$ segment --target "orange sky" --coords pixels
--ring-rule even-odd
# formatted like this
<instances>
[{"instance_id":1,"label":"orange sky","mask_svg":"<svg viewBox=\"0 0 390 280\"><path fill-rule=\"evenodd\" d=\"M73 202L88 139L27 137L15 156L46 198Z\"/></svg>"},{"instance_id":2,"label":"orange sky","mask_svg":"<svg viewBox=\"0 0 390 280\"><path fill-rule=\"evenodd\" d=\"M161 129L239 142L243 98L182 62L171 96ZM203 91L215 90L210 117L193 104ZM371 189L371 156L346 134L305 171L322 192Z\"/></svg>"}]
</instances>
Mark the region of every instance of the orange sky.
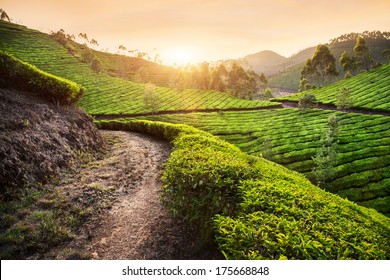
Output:
<instances>
[{"instance_id":1,"label":"orange sky","mask_svg":"<svg viewBox=\"0 0 390 280\"><path fill-rule=\"evenodd\" d=\"M113 0L109 1L97 0L92 1L74 0L63 1L49 0L34 1L1 0L0 5L14 21L46 32L63 28L67 33L76 34L84 32L99 42L101 48L109 48L114 52L121 43L129 49L137 49L150 52L156 47L165 64L205 61L240 57L263 50L273 50L284 56L289 56L304 48L327 42L331 39L345 33L377 30L390 32L390 0L302 0L298 1L288 0Z\"/></svg>"}]
</instances>

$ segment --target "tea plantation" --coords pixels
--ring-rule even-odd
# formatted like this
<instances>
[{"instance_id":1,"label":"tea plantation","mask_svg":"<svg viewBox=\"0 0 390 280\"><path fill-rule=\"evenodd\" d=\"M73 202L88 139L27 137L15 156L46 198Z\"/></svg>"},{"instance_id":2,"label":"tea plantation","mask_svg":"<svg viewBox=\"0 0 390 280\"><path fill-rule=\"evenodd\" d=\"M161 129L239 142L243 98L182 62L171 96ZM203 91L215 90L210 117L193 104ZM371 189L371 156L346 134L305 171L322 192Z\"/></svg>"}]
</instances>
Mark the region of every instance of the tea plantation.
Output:
<instances>
[{"instance_id":1,"label":"tea plantation","mask_svg":"<svg viewBox=\"0 0 390 280\"><path fill-rule=\"evenodd\" d=\"M39 80L46 92L52 82L54 89L61 86L61 92L66 92L65 104L74 102L96 117L117 119L95 121L100 129L133 131L148 134L172 143L173 150L165 166L163 177L164 184L162 201L172 214L184 220L206 243L216 241L219 249L227 259L390 259L390 244L390 213L390 116L362 114L314 109L303 112L297 109L282 109L278 103L265 101L251 101L234 98L227 93L189 89L181 91L165 87L154 87L158 107L151 110L144 101L149 86L113 77L105 73L96 73L86 64L81 62L48 35L22 26L0 21L0 61L1 71L8 68L10 58L22 70L22 77L33 75L23 84L29 92L29 86ZM347 88L353 97L355 107L370 110L390 111L389 64L375 70L312 92L321 103L334 103L336 94L343 88ZM313 184L313 158L321 147L321 138L326 130L328 117L335 113L340 130L337 146L337 159L333 176L321 189ZM0 77L0 86L15 86L17 77L14 72L7 78ZM283 98L298 101L300 95ZM57 96L54 91L47 96Z\"/></svg>"},{"instance_id":2,"label":"tea plantation","mask_svg":"<svg viewBox=\"0 0 390 280\"><path fill-rule=\"evenodd\" d=\"M312 184L300 174L287 169L259 157L250 156L242 152L236 147L210 134L187 126L145 121L99 121L98 127L105 129L134 131L149 134L161 139L172 142L174 147L164 172L163 202L173 214L187 221L206 241L212 239L214 229L218 247L227 259L386 259L390 258L389 251L390 223L389 219L373 210L365 208L320 189Z\"/></svg>"},{"instance_id":3,"label":"tea plantation","mask_svg":"<svg viewBox=\"0 0 390 280\"><path fill-rule=\"evenodd\" d=\"M119 78L112 77L104 73L94 73L87 64L81 62L67 52L64 47L48 35L16 24L0 21L0 50L10 53L17 58L51 74L71 80L86 88L85 93L78 104L90 114L94 115L101 114L129 114L152 113L151 109L145 106L144 97L145 85L123 80ZM163 87L156 87L157 102L158 106L157 111L209 109L217 110L231 108L253 108L274 106L278 104L266 101L251 101L235 98L228 94L214 91L190 90L178 91L174 89Z\"/></svg>"},{"instance_id":4,"label":"tea plantation","mask_svg":"<svg viewBox=\"0 0 390 280\"><path fill-rule=\"evenodd\" d=\"M356 108L374 110L390 111L390 64L388 63L378 68L358 75L346 80L342 80L334 84L318 89L314 89L299 93L275 99L278 101L284 100L291 101L298 101L305 94L314 94L318 102L324 104L334 104L337 102L336 95L344 88L348 90L352 99L352 107Z\"/></svg>"},{"instance_id":5,"label":"tea plantation","mask_svg":"<svg viewBox=\"0 0 390 280\"><path fill-rule=\"evenodd\" d=\"M334 111L316 110L304 113L296 109L278 109L274 110L265 110L241 112L208 113L179 114L143 117L137 118L176 123L184 123L209 132L239 147L243 151L253 155L259 155L264 152L264 142L267 138L270 142L271 160L299 172L303 173L313 180L314 178L311 172L314 166L312 159L320 147L320 138L326 127L328 117ZM336 173L330 182L325 185L326 189L366 206L372 207L383 213L390 215L390 117L375 115L367 115L338 112L337 116L340 128L336 169Z\"/></svg>"}]
</instances>

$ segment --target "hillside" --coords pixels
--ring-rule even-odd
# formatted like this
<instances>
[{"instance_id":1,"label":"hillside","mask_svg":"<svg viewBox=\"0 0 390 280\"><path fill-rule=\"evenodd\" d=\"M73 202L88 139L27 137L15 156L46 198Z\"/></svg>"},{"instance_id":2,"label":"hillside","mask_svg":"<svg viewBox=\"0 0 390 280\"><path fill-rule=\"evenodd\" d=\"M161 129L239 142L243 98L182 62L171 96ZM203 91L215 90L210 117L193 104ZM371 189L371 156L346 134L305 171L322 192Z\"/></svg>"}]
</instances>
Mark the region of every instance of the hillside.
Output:
<instances>
[{"instance_id":1,"label":"hillside","mask_svg":"<svg viewBox=\"0 0 390 280\"><path fill-rule=\"evenodd\" d=\"M282 109L281 104L265 101L252 101L233 98L226 93L188 89L182 91L153 85L136 83L92 69L49 35L21 26L0 22L0 65L0 85L9 88L0 90L2 116L0 151L5 159L1 164L7 186L1 197L0 258L124 258L222 257L230 259L390 259L390 224L389 215L390 149L389 116L351 113L316 109L303 112L294 108ZM320 188L313 184L313 158L321 147L320 140L328 126L328 116L335 114L340 126L335 174ZM350 87L363 88L361 94L366 99L378 93L381 104L389 104L387 82L388 69L387 65L347 80ZM99 129L117 132L104 131L101 136L86 114L68 104L76 103L96 118L95 123ZM105 70L111 67L114 56L106 55ZM282 58L272 53L262 53L275 62ZM102 136L106 143L105 150L101 150ZM220 253L212 251L216 245ZM28 91L22 93L14 88Z\"/></svg>"},{"instance_id":2,"label":"hillside","mask_svg":"<svg viewBox=\"0 0 390 280\"><path fill-rule=\"evenodd\" d=\"M311 90L284 97L274 99L280 101L284 100L296 102L306 94L314 94L318 102L322 104L328 104L335 105L337 102L337 95L343 88L347 89L352 99L352 104L351 108L367 109L369 110L390 112L390 62L378 68L367 72L365 72L346 80L342 80L331 85L318 89Z\"/></svg>"},{"instance_id":3,"label":"hillside","mask_svg":"<svg viewBox=\"0 0 390 280\"><path fill-rule=\"evenodd\" d=\"M178 72L175 68L166 66L138 57L127 56L125 51L121 51L116 54L112 53L95 50L96 45L90 42L82 44L75 41L73 36L65 33L65 31L61 30L56 32L51 32L51 37L65 47L69 53L80 61L89 64L96 57L101 63L101 67L100 71L114 77L118 77L125 80L129 80L134 82L151 83L161 86L169 86L170 79Z\"/></svg>"},{"instance_id":4,"label":"hillside","mask_svg":"<svg viewBox=\"0 0 390 280\"><path fill-rule=\"evenodd\" d=\"M101 148L102 140L90 117L73 106L59 107L41 98L35 97L28 93L10 89L0 89L0 97L2 101L0 105L0 167L0 178L2 195L8 191L12 193L12 188L19 188L23 185L35 184L41 181L45 181L51 176L58 175L61 168L71 168L71 162L77 158L79 154L95 152Z\"/></svg>"},{"instance_id":5,"label":"hillside","mask_svg":"<svg viewBox=\"0 0 390 280\"><path fill-rule=\"evenodd\" d=\"M175 125L158 122L117 120L96 122L102 129L135 131L150 135L173 143L173 150L166 164L163 177L164 182L162 201L173 215L187 222L193 231L198 233L206 243L215 239L218 247L226 259L387 259L389 255L389 219L374 211L357 205L320 189L312 184L300 174L287 169L256 156L249 156L234 146L212 135L185 125Z\"/></svg>"},{"instance_id":6,"label":"hillside","mask_svg":"<svg viewBox=\"0 0 390 280\"><path fill-rule=\"evenodd\" d=\"M174 115L165 115L150 117L140 117L136 118L176 123L184 123L209 132L237 146L243 151L252 155L271 154L268 158L291 169L303 173L314 182L312 171L314 166L313 159L320 147L320 138L326 126L326 119L333 111L316 110L305 114L296 109L281 109L277 110L252 111L244 112L227 112L222 115L205 113ZM389 154L390 150L389 117L363 115L347 113L337 113L341 130L337 157L336 172L332 180L323 188L389 215L390 190L389 185L390 173ZM266 138L269 144L265 144Z\"/></svg>"},{"instance_id":7,"label":"hillside","mask_svg":"<svg viewBox=\"0 0 390 280\"><path fill-rule=\"evenodd\" d=\"M186 110L219 110L239 108L250 108L274 106L278 104L266 101L251 101L235 98L228 94L214 91L188 90L181 92L174 89L155 86L153 101L158 108L150 108L145 101L145 85L113 77L105 73L96 73L86 64L69 54L68 50L49 35L18 25L0 21L0 34L2 38L0 42L0 50L5 51L26 62L30 63L47 72L73 81L85 87L85 93L78 103L89 113L93 115L102 114L129 114L152 113L159 111Z\"/></svg>"},{"instance_id":8,"label":"hillside","mask_svg":"<svg viewBox=\"0 0 390 280\"><path fill-rule=\"evenodd\" d=\"M310 47L287 58L280 57L280 61L262 59L263 52L260 52L254 55L250 55L248 61L249 66L255 70L260 69L259 73L263 72L268 78L270 87L290 91L297 91L299 87L300 73L307 59L313 56L316 47ZM382 54L383 50L390 48L390 40L385 31L380 37L377 33L379 32L365 32L361 34L354 33L343 35L335 39L331 39L327 45L336 59L336 67L340 74L339 78L342 79L344 74L338 61L342 53L346 50L352 55L353 53L353 48L356 43L356 38L358 35L364 37L369 48L373 59L383 64L387 62L387 60Z\"/></svg>"}]
</instances>

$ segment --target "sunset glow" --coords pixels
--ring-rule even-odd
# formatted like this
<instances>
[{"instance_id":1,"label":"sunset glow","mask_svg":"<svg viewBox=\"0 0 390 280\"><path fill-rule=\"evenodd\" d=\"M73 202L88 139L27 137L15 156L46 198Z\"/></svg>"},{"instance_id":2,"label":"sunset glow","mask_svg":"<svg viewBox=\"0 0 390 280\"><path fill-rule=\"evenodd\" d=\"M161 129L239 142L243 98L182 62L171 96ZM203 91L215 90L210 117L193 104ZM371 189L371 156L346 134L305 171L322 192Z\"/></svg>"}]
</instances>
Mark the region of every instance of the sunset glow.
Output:
<instances>
[{"instance_id":1,"label":"sunset glow","mask_svg":"<svg viewBox=\"0 0 390 280\"><path fill-rule=\"evenodd\" d=\"M184 1L180 0L153 0L137 1L120 0L113 2L103 0L87 1L68 0L64 1L40 0L35 1L15 0L2 0L0 5L8 14L13 22L46 32L56 31L62 28L69 34L87 33L89 37L97 40L101 49L109 49L115 52L117 47L122 44L128 49L136 49L150 53L156 47L164 64L182 64L233 58L238 58L264 50L272 50L284 56L289 56L305 48L328 42L331 39L347 33L369 30L390 31L389 15L390 9L390 0L347 0L343 1L333 0L322 0L318 1L306 0L299 1L289 0L247 0L243 1L211 0Z\"/></svg>"},{"instance_id":2,"label":"sunset glow","mask_svg":"<svg viewBox=\"0 0 390 280\"><path fill-rule=\"evenodd\" d=\"M194 51L192 51L188 49L180 48L182 49L175 49L171 52L169 56L167 56L165 61L162 61L166 64L170 65L185 66L185 65L197 62L197 58Z\"/></svg>"}]
</instances>

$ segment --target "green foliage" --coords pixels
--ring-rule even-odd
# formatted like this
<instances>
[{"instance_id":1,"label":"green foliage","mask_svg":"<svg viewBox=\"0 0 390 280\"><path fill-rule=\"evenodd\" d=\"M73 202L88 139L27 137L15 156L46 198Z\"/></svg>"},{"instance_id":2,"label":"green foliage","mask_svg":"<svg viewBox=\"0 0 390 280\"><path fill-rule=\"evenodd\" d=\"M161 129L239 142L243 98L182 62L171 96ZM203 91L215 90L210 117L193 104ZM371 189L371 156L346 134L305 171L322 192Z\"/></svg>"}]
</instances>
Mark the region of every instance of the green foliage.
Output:
<instances>
[{"instance_id":1,"label":"green foliage","mask_svg":"<svg viewBox=\"0 0 390 280\"><path fill-rule=\"evenodd\" d=\"M96 122L99 127L105 129L117 129L141 131L173 142L173 150L165 168L164 175L163 201L173 214L186 220L206 240L212 239L215 234L217 244L226 258L231 259L389 259L390 220L374 211L366 209L339 197L328 193L314 186L301 175L260 158L249 156L233 146L205 132L183 125L176 125L158 122L118 120Z\"/></svg>"},{"instance_id":2,"label":"green foliage","mask_svg":"<svg viewBox=\"0 0 390 280\"><path fill-rule=\"evenodd\" d=\"M317 184L323 185L327 182L332 179L335 173L335 166L337 162L337 148L339 132L339 127L336 115L333 114L328 116L328 124L327 129L322 136L320 142L321 142L321 146L315 157L313 157L314 166L313 173L316 179Z\"/></svg>"},{"instance_id":3,"label":"green foliage","mask_svg":"<svg viewBox=\"0 0 390 280\"><path fill-rule=\"evenodd\" d=\"M91 64L91 68L94 72L98 74L99 73L102 71L102 65L101 61L97 58L96 57L92 59Z\"/></svg>"},{"instance_id":4,"label":"green foliage","mask_svg":"<svg viewBox=\"0 0 390 280\"><path fill-rule=\"evenodd\" d=\"M67 80L47 73L42 71L30 64L23 62L4 52L0 51L0 87L10 87L35 93L51 101L62 104L70 104L75 102L82 96L84 89L73 82Z\"/></svg>"},{"instance_id":5,"label":"green foliage","mask_svg":"<svg viewBox=\"0 0 390 280\"><path fill-rule=\"evenodd\" d=\"M335 58L331 53L328 47L324 45L318 45L316 51L313 56L313 57L308 59L301 73L301 81L305 78L307 79L310 85L314 85L317 87L321 87L331 82L330 81L331 77L337 77L338 73L336 69Z\"/></svg>"},{"instance_id":6,"label":"green foliage","mask_svg":"<svg viewBox=\"0 0 390 280\"><path fill-rule=\"evenodd\" d=\"M298 109L280 109L276 110L265 110L234 112L226 112L222 115L217 113L201 113L146 116L136 118L176 123L184 123L209 132L237 146L243 151L253 155L263 154L264 138L269 138L272 145L272 160L293 170L303 173L315 183L315 177L312 171L314 167L313 158L321 147L321 137L327 129L327 118L335 111L329 111L313 109L303 115ZM389 186L390 172L390 118L385 116L375 115L363 115L351 113L337 112L338 123L343 127L339 134L337 159L334 178L323 187L330 191L348 198L361 204L372 207L390 216L390 212L384 207L376 208L379 204L374 200L381 197L385 198L390 196ZM347 197L345 190L350 190ZM355 195L348 195L353 191Z\"/></svg>"},{"instance_id":7,"label":"green foliage","mask_svg":"<svg viewBox=\"0 0 390 280\"><path fill-rule=\"evenodd\" d=\"M144 96L144 105L146 109L146 110L150 110L153 113L157 112L159 108L160 103L158 94L156 92L156 86L153 84L149 83L145 85Z\"/></svg>"},{"instance_id":8,"label":"green foliage","mask_svg":"<svg viewBox=\"0 0 390 280\"><path fill-rule=\"evenodd\" d=\"M353 106L353 102L349 89L344 87L340 91L336 96L336 100L335 104L337 107L337 109L347 109Z\"/></svg>"},{"instance_id":9,"label":"green foliage","mask_svg":"<svg viewBox=\"0 0 390 280\"><path fill-rule=\"evenodd\" d=\"M2 35L0 42L0 49L8 52L23 61L30 63L47 72L73 81L85 87L85 93L77 104L82 107L90 114L132 114L151 113L144 108L144 84L139 84L107 75L118 66L126 75L128 71L135 74L132 65L136 64L143 67L149 71L151 62L139 62L135 57L126 59L122 56L93 51L94 56L100 60L104 69L99 73L93 72L88 64L80 62L81 57L76 58L69 53L71 51L60 44L49 35L32 30L18 25L0 22L0 31ZM252 101L235 98L229 94L212 90L188 89L181 91L165 87L156 86L156 91L160 98L160 111L208 109L248 108L265 107L278 105L277 103L266 101ZM72 45L72 47L77 48L77 55L81 56L82 50L80 46ZM150 80L160 80L157 76ZM67 39L67 34L62 34Z\"/></svg>"},{"instance_id":10,"label":"green foliage","mask_svg":"<svg viewBox=\"0 0 390 280\"><path fill-rule=\"evenodd\" d=\"M266 88L268 89L265 89L264 95L264 99L267 100L271 99L272 97L273 99L272 90L270 88Z\"/></svg>"},{"instance_id":11,"label":"green foliage","mask_svg":"<svg viewBox=\"0 0 390 280\"><path fill-rule=\"evenodd\" d=\"M271 140L269 137L265 137L262 142L261 145L260 151L260 155L266 159L271 160L273 160L273 158L275 154L273 150L273 145Z\"/></svg>"},{"instance_id":12,"label":"green foliage","mask_svg":"<svg viewBox=\"0 0 390 280\"><path fill-rule=\"evenodd\" d=\"M346 73L346 76L348 72L351 76L352 74L352 73L356 71L357 67L358 67L356 59L354 56L350 56L348 52L346 51L344 51L341 56L339 60L339 62L343 68Z\"/></svg>"},{"instance_id":13,"label":"green foliage","mask_svg":"<svg viewBox=\"0 0 390 280\"><path fill-rule=\"evenodd\" d=\"M306 109L311 109L315 107L316 107L317 103L316 96L312 94L304 94L304 96L299 100L298 105L299 109L303 111L306 111Z\"/></svg>"},{"instance_id":14,"label":"green foliage","mask_svg":"<svg viewBox=\"0 0 390 280\"><path fill-rule=\"evenodd\" d=\"M239 188L243 199L240 205L240 214L235 217L229 217L221 215L216 216L215 223L217 230L217 240L221 250L228 259L385 259L389 258L389 225L384 217L340 198L329 194L311 185L299 178L290 181L282 180L276 178L272 180L254 180L244 181Z\"/></svg>"},{"instance_id":15,"label":"green foliage","mask_svg":"<svg viewBox=\"0 0 390 280\"><path fill-rule=\"evenodd\" d=\"M356 40L356 43L353 50L354 50L357 63L357 65L363 68L367 71L369 71L372 65L373 61L370 51L367 45L366 46L366 41L362 37L358 36Z\"/></svg>"},{"instance_id":16,"label":"green foliage","mask_svg":"<svg viewBox=\"0 0 390 280\"><path fill-rule=\"evenodd\" d=\"M343 80L328 86L318 89L311 89L302 93L289 95L290 96L284 96L280 98L275 98L272 100L276 101L280 100L297 101L305 94L313 94L316 96L318 103L329 104L335 104L337 100L336 95L344 88L348 88L350 96L353 100L353 108L361 108L366 109L390 111L390 64L388 63L370 71L354 76L347 80Z\"/></svg>"}]
</instances>

